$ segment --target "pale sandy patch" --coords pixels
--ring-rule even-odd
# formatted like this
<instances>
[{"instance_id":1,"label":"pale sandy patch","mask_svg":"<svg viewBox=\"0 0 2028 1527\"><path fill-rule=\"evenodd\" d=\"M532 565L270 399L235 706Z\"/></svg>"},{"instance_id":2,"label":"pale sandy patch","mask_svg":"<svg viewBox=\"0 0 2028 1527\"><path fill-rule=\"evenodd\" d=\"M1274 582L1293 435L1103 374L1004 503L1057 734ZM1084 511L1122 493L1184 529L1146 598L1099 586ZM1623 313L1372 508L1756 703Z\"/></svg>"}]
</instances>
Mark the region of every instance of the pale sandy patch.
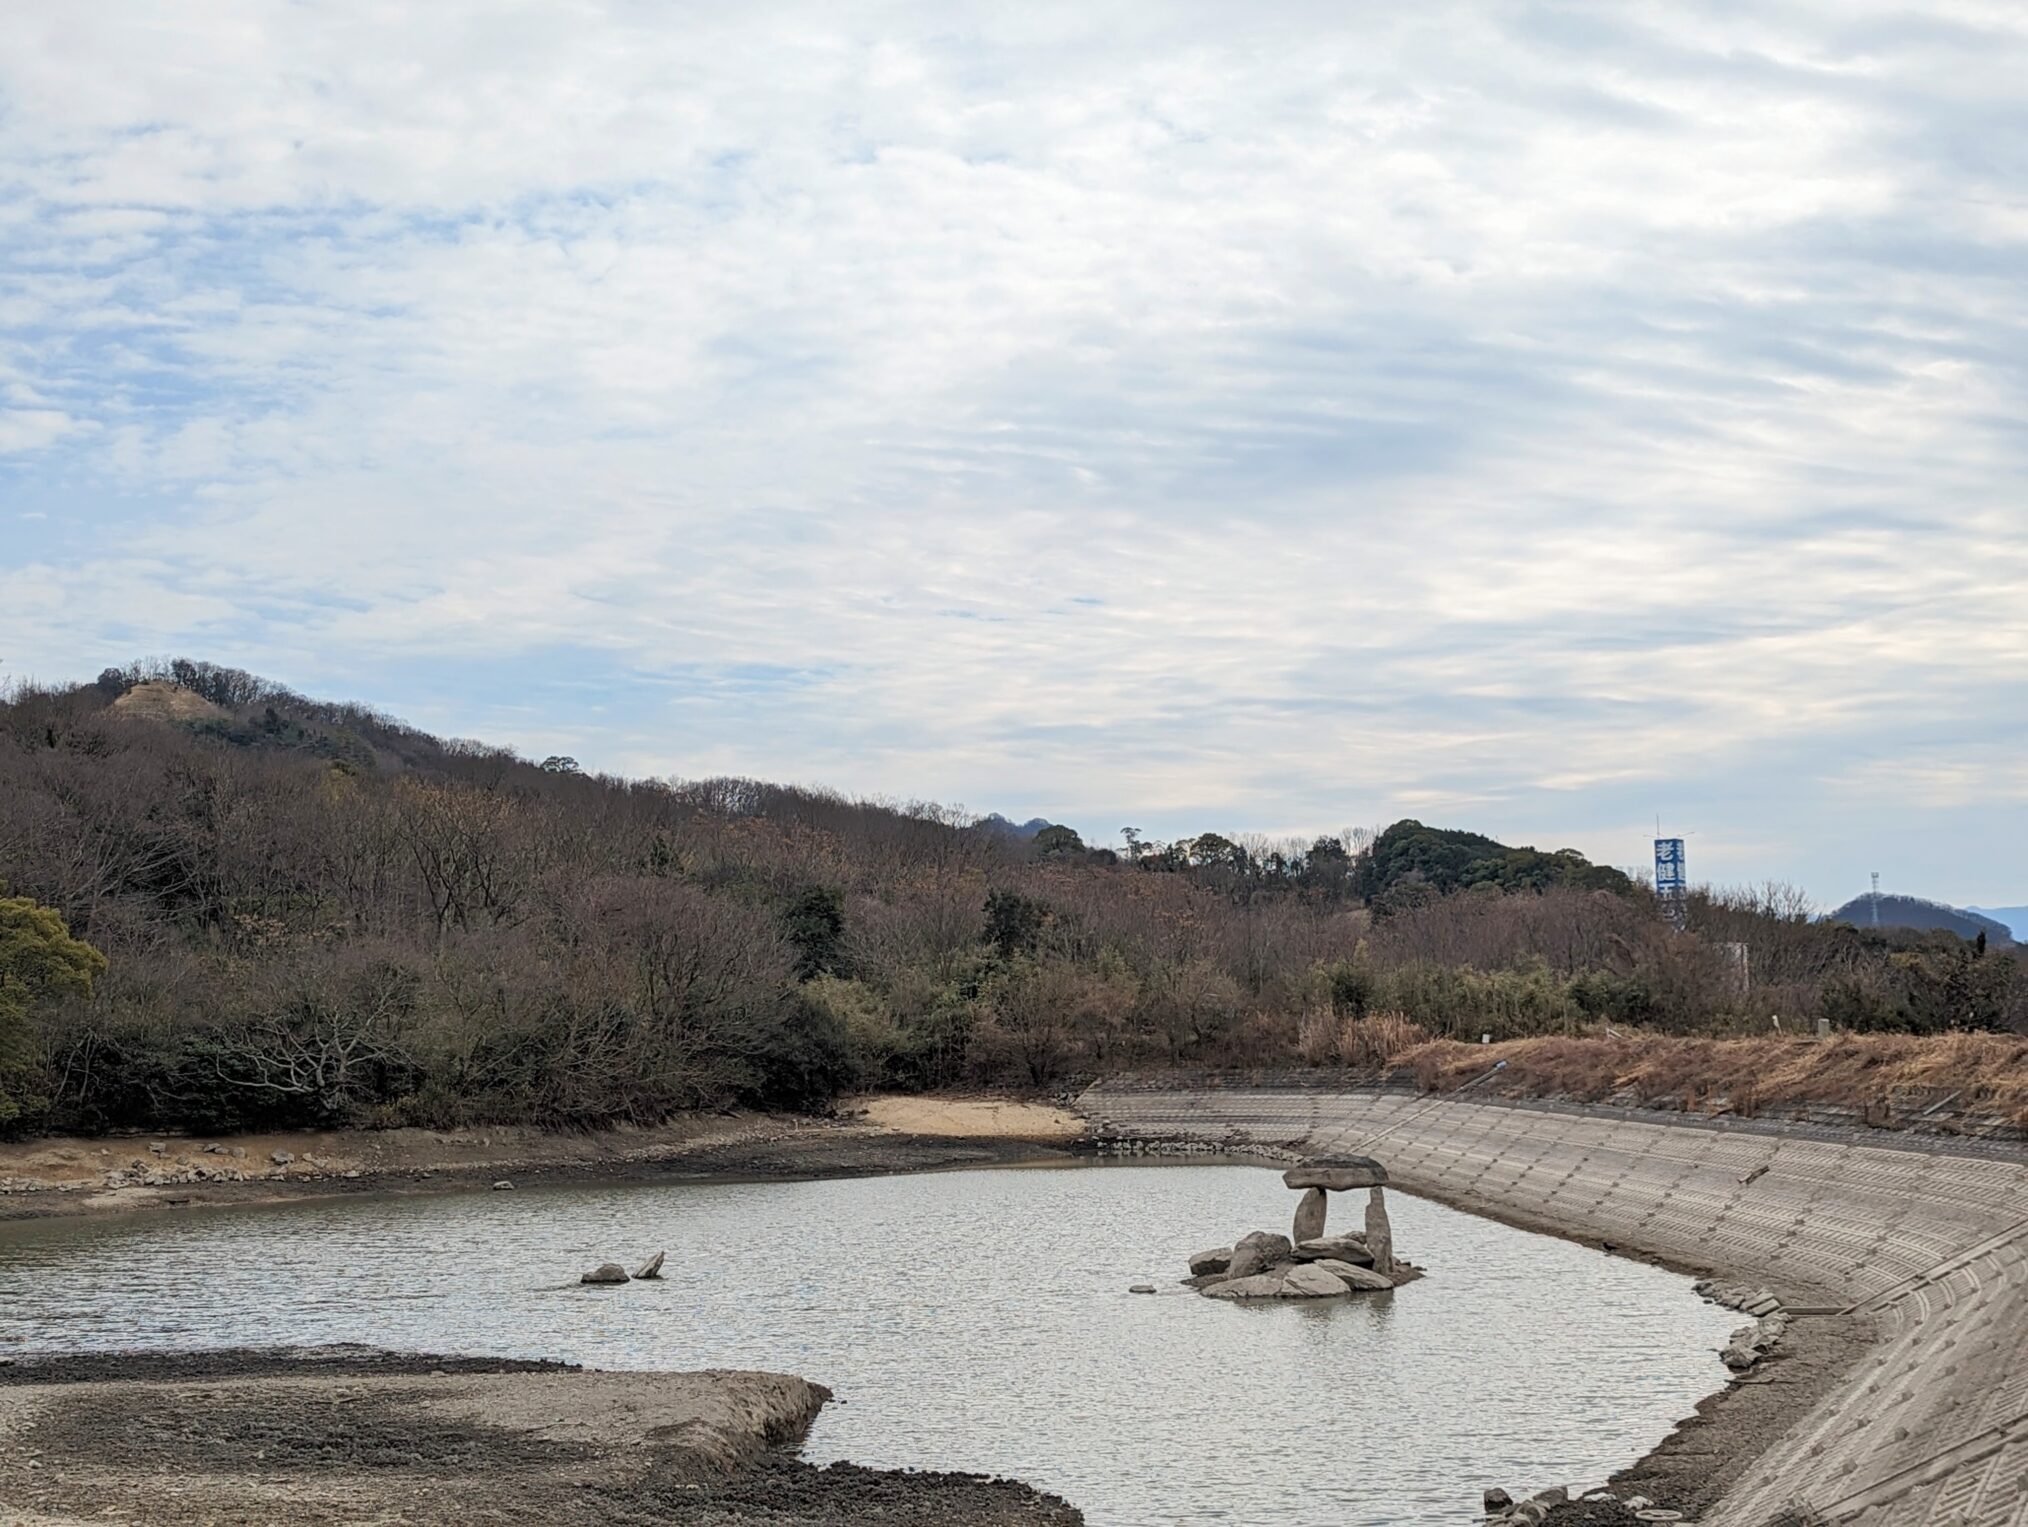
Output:
<instances>
[{"instance_id":1,"label":"pale sandy patch","mask_svg":"<svg viewBox=\"0 0 2028 1527\"><path fill-rule=\"evenodd\" d=\"M906 1096L878 1096L857 1100L855 1107L871 1125L898 1132L926 1136L1062 1141L1078 1138L1088 1129L1086 1121L1074 1113L1049 1105L1001 1099Z\"/></svg>"}]
</instances>

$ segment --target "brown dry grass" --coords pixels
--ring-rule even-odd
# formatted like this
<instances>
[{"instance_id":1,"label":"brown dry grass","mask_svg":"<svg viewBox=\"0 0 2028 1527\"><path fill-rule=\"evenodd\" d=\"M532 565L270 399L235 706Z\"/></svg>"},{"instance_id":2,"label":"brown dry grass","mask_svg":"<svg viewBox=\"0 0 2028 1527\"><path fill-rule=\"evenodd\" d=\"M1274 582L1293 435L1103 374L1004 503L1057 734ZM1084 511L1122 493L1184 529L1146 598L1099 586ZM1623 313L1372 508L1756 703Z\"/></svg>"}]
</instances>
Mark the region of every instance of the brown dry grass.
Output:
<instances>
[{"instance_id":1,"label":"brown dry grass","mask_svg":"<svg viewBox=\"0 0 2028 1527\"><path fill-rule=\"evenodd\" d=\"M1337 1014L1327 1007L1318 1007L1303 1017L1299 1032L1299 1049L1306 1064L1314 1066L1339 1065L1360 1069L1386 1067L1398 1057L1430 1040L1429 1031L1398 1012L1381 1012L1358 1018Z\"/></svg>"},{"instance_id":2,"label":"brown dry grass","mask_svg":"<svg viewBox=\"0 0 2028 1527\"><path fill-rule=\"evenodd\" d=\"M1700 1110L1720 1101L1741 1115L1788 1105L1836 1105L1863 1109L1895 1101L1951 1099L1951 1111L2003 1116L2028 1128L2028 1038L1993 1034L1909 1035L1842 1035L1829 1040L1683 1038L1652 1034L1551 1036L1480 1047L1442 1039L1415 1046L1395 1058L1428 1090L1456 1089L1503 1059L1508 1065L1492 1085L1501 1094L1563 1097L1591 1101L1629 1094L1646 1103L1664 1102Z\"/></svg>"},{"instance_id":3,"label":"brown dry grass","mask_svg":"<svg viewBox=\"0 0 2028 1527\"><path fill-rule=\"evenodd\" d=\"M178 722L197 721L225 716L228 712L195 692L175 683L164 680L147 682L136 685L112 703L111 709L122 716Z\"/></svg>"}]
</instances>

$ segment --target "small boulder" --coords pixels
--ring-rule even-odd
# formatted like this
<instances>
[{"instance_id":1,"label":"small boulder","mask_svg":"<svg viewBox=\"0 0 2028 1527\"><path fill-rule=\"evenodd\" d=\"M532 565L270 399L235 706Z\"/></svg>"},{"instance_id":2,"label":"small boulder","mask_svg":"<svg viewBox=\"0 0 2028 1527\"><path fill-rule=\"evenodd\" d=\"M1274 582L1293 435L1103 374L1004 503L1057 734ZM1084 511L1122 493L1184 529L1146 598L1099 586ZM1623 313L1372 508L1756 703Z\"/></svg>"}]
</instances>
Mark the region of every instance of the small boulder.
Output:
<instances>
[{"instance_id":1,"label":"small boulder","mask_svg":"<svg viewBox=\"0 0 2028 1527\"><path fill-rule=\"evenodd\" d=\"M1390 1277L1361 1266L1335 1259L1324 1259L1304 1265L1322 1270L1340 1281L1344 1287L1360 1291L1383 1291L1392 1289L1395 1285Z\"/></svg>"},{"instance_id":2,"label":"small boulder","mask_svg":"<svg viewBox=\"0 0 2028 1527\"><path fill-rule=\"evenodd\" d=\"M660 1278L665 1256L664 1252L658 1251L631 1276L638 1280L654 1280Z\"/></svg>"},{"instance_id":3,"label":"small boulder","mask_svg":"<svg viewBox=\"0 0 2028 1527\"><path fill-rule=\"evenodd\" d=\"M1128 1292L1132 1294L1147 1294L1151 1295L1157 1292L1155 1285L1149 1284L1138 1284L1130 1286Z\"/></svg>"},{"instance_id":4,"label":"small boulder","mask_svg":"<svg viewBox=\"0 0 2028 1527\"><path fill-rule=\"evenodd\" d=\"M286 1151L277 1151L271 1154L271 1161L277 1166L286 1167L295 1161L294 1155Z\"/></svg>"},{"instance_id":5,"label":"small boulder","mask_svg":"<svg viewBox=\"0 0 2028 1527\"><path fill-rule=\"evenodd\" d=\"M624 1267L616 1263L605 1263L581 1276L581 1284L622 1284L629 1281L629 1276Z\"/></svg>"},{"instance_id":6,"label":"small boulder","mask_svg":"<svg viewBox=\"0 0 2028 1527\"><path fill-rule=\"evenodd\" d=\"M1281 1297L1294 1298L1337 1297L1347 1292L1348 1284L1321 1263L1295 1265L1283 1275Z\"/></svg>"},{"instance_id":7,"label":"small boulder","mask_svg":"<svg viewBox=\"0 0 2028 1527\"><path fill-rule=\"evenodd\" d=\"M1515 1503L1509 1491L1499 1487L1488 1487L1483 1494L1483 1506L1486 1514L1493 1515L1505 1511Z\"/></svg>"},{"instance_id":8,"label":"small boulder","mask_svg":"<svg viewBox=\"0 0 2028 1527\"><path fill-rule=\"evenodd\" d=\"M511 1191L514 1185L510 1180L499 1180L492 1183L491 1187L493 1191Z\"/></svg>"},{"instance_id":9,"label":"small boulder","mask_svg":"<svg viewBox=\"0 0 2028 1527\"><path fill-rule=\"evenodd\" d=\"M1233 1249L1227 1272L1232 1278L1243 1278L1255 1275L1278 1263L1291 1260L1294 1248L1287 1237L1263 1231L1255 1231L1241 1238Z\"/></svg>"},{"instance_id":10,"label":"small boulder","mask_svg":"<svg viewBox=\"0 0 2028 1527\"><path fill-rule=\"evenodd\" d=\"M1232 1247L1214 1249L1196 1254L1189 1259L1189 1266L1192 1276L1201 1276L1224 1273L1228 1270L1233 1253Z\"/></svg>"}]
</instances>

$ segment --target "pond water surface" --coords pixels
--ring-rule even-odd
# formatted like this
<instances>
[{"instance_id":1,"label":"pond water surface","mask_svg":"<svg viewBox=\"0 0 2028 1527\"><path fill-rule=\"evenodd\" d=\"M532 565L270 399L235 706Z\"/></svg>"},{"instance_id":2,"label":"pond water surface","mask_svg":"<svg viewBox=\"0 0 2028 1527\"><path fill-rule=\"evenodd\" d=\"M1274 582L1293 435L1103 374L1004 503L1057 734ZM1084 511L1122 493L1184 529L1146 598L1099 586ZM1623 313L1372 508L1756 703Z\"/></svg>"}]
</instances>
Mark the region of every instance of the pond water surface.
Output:
<instances>
[{"instance_id":1,"label":"pond water surface","mask_svg":"<svg viewBox=\"0 0 2028 1527\"><path fill-rule=\"evenodd\" d=\"M38 1348L107 1349L354 1342L407 1350L560 1358L614 1369L761 1368L802 1374L835 1390L803 1450L809 1461L999 1472L1065 1495L1098 1527L1324 1522L1350 1527L1471 1520L1487 1483L1522 1491L1603 1478L1648 1450L1725 1377L1714 1356L1736 1319L1692 1296L1686 1278L1390 1193L1397 1248L1431 1275L1394 1293L1312 1305L1233 1306L1175 1286L1189 1254L1259 1227L1286 1231L1295 1200L1272 1170L1228 1165L1103 1166L763 1184L641 1184L383 1198L0 1226L0 1337ZM635 1263L659 1248L669 1253L661 1282L581 1289L576 1274L605 1259ZM1363 1195L1334 1196L1335 1228L1356 1228Z\"/></svg>"}]
</instances>

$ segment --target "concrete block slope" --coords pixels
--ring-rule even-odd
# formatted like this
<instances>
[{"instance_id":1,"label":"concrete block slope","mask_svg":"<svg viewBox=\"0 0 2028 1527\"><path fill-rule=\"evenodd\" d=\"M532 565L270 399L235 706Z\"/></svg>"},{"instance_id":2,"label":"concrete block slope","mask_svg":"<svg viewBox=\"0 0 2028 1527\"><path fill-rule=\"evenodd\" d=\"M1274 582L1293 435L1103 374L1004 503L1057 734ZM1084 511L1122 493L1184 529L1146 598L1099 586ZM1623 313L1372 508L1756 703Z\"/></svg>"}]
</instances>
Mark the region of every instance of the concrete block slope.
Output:
<instances>
[{"instance_id":1,"label":"concrete block slope","mask_svg":"<svg viewBox=\"0 0 2028 1527\"><path fill-rule=\"evenodd\" d=\"M1116 1079L1087 1091L1079 1108L1123 1136L1220 1140L1378 1157L1400 1187L1458 1207L1770 1287L1790 1306L1834 1307L1870 1315L1879 1340L1845 1385L1796 1420L1705 1517L1706 1527L1766 1527L1778 1521L1863 1524L1867 1527L2028 1527L2028 1152L1870 1141L1862 1131L1721 1126L1667 1115L1434 1098L1396 1091L1182 1084Z\"/></svg>"}]
</instances>

